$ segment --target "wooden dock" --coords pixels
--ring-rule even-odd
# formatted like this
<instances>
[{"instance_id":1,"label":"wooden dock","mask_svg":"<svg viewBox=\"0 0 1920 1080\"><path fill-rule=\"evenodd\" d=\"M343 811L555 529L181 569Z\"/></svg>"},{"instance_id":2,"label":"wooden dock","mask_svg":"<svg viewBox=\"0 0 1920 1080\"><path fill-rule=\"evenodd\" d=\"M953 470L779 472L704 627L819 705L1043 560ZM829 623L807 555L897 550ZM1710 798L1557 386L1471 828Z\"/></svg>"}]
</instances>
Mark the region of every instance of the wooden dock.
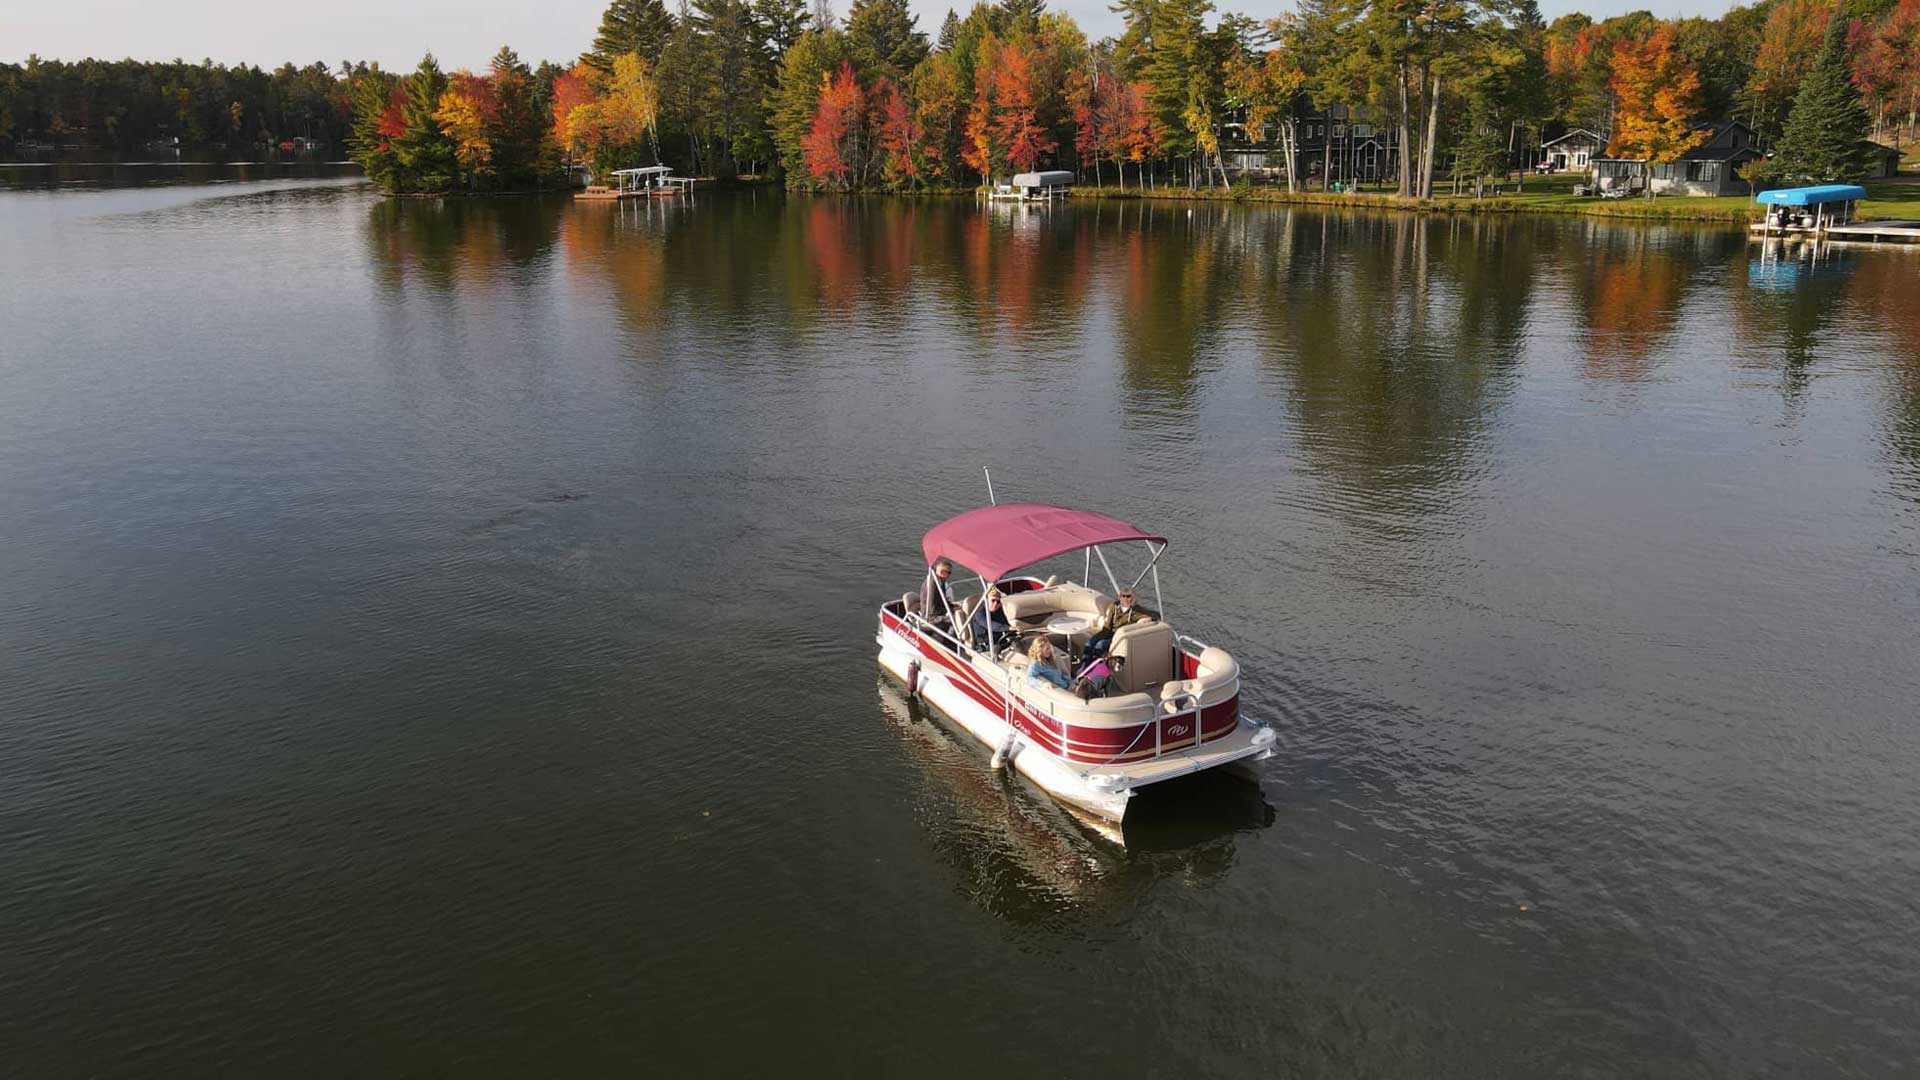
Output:
<instances>
[{"instance_id":1,"label":"wooden dock","mask_svg":"<svg viewBox=\"0 0 1920 1080\"><path fill-rule=\"evenodd\" d=\"M573 197L580 201L616 201L630 199L672 196L690 194L695 182L695 178L674 176L670 167L664 165L613 171L614 186L590 185Z\"/></svg>"},{"instance_id":2,"label":"wooden dock","mask_svg":"<svg viewBox=\"0 0 1920 1080\"><path fill-rule=\"evenodd\" d=\"M1750 232L1761 235L1839 241L1872 242L1920 243L1920 221L1906 220L1877 220L1825 226L1818 228L1796 226L1782 227L1776 224L1770 228L1764 223L1756 223L1750 226Z\"/></svg>"}]
</instances>

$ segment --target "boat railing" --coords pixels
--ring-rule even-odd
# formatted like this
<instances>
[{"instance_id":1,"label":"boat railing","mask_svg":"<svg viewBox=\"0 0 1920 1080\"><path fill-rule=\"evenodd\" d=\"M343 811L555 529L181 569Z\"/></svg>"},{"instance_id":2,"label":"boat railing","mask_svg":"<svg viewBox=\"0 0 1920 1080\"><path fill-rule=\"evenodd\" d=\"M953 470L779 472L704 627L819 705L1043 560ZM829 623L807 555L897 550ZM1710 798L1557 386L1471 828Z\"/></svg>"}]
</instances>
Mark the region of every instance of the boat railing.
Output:
<instances>
[{"instance_id":1,"label":"boat railing","mask_svg":"<svg viewBox=\"0 0 1920 1080\"><path fill-rule=\"evenodd\" d=\"M934 638L951 651L958 653L963 648L957 635L925 618L923 614L914 610L903 610L902 619L917 632Z\"/></svg>"},{"instance_id":2,"label":"boat railing","mask_svg":"<svg viewBox=\"0 0 1920 1080\"><path fill-rule=\"evenodd\" d=\"M1154 702L1151 717L1124 749L1101 762L1084 762L1092 768L1111 764L1132 753L1151 726L1154 745L1153 761L1172 753L1197 749L1204 744L1203 704L1198 694L1183 690L1172 697ZM1003 667L1003 700L1007 713L1006 720L1011 723L1011 712L1016 706L1037 719L1042 715L1050 722L1064 758L1068 755L1070 728L1068 721L1055 710L1051 701L1034 701L1016 693L1012 671ZM901 608L901 620L917 632L933 639L957 655L963 655L966 647L954 633L927 620L921 612ZM1195 659L1210 645L1192 636L1175 632L1176 645L1184 650L1190 648ZM1175 736L1182 744L1168 750L1168 727L1188 718L1192 726L1191 742L1185 733ZM1176 706L1172 712L1166 711L1169 705Z\"/></svg>"}]
</instances>

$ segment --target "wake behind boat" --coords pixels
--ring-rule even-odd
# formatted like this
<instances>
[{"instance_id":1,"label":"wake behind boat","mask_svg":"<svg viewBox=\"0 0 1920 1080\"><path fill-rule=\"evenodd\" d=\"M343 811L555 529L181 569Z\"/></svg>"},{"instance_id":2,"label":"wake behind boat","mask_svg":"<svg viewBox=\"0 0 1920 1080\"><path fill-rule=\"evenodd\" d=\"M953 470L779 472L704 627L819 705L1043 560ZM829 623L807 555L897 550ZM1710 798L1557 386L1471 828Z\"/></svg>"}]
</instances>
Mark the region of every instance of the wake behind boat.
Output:
<instances>
[{"instance_id":1,"label":"wake behind boat","mask_svg":"<svg viewBox=\"0 0 1920 1080\"><path fill-rule=\"evenodd\" d=\"M1274 731L1239 714L1239 666L1230 653L1176 632L1163 616L1157 567L1169 541L1109 516L1044 504L993 505L958 515L925 533L922 546L930 577L922 589L881 606L877 639L880 665L994 751L995 766L1006 762L1063 803L1119 824L1133 795L1149 785L1231 764L1265 759L1273 754ZM1047 559L1082 552L1082 582L1013 575ZM1129 585L1118 582L1104 548L1143 544L1148 563ZM960 598L934 570L946 562L972 570L979 590ZM1119 603L1150 578L1157 607L1134 610ZM1096 558L1113 595L1088 585ZM1070 660L1057 676L1034 667L1053 663L1048 654Z\"/></svg>"}]
</instances>

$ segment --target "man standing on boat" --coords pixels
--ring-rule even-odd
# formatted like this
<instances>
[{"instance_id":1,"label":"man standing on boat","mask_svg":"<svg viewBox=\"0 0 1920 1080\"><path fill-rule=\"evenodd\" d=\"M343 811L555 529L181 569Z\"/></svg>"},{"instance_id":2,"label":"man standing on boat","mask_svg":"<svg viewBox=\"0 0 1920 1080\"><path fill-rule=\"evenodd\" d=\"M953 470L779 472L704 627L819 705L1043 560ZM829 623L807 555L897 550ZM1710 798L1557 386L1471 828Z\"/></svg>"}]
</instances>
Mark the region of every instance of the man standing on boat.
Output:
<instances>
[{"instance_id":1,"label":"man standing on boat","mask_svg":"<svg viewBox=\"0 0 1920 1080\"><path fill-rule=\"evenodd\" d=\"M931 567L922 587L920 599L920 609L923 617L936 626L950 627L954 604L949 583L953 567L952 561L941 557Z\"/></svg>"},{"instance_id":2,"label":"man standing on boat","mask_svg":"<svg viewBox=\"0 0 1920 1080\"><path fill-rule=\"evenodd\" d=\"M1083 658L1090 660L1104 655L1111 643L1115 632L1123 627L1157 619L1157 613L1143 607L1136 606L1134 592L1130 587L1119 591L1115 602L1107 607L1090 631L1091 636L1083 652Z\"/></svg>"}]
</instances>

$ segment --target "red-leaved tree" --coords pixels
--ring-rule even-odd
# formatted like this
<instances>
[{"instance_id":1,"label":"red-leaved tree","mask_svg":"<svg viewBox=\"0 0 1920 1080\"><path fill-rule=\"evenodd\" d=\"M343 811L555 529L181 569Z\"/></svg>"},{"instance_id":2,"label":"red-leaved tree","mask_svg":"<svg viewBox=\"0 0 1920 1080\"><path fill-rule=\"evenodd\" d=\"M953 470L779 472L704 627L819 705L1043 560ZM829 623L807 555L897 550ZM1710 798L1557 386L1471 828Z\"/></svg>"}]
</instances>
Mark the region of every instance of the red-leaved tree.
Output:
<instances>
[{"instance_id":1,"label":"red-leaved tree","mask_svg":"<svg viewBox=\"0 0 1920 1080\"><path fill-rule=\"evenodd\" d=\"M890 184L903 185L917 180L921 174L916 154L921 135L912 110L905 97L890 79L882 76L877 78L868 94L869 126L872 132L871 144L883 175Z\"/></svg>"},{"instance_id":2,"label":"red-leaved tree","mask_svg":"<svg viewBox=\"0 0 1920 1080\"><path fill-rule=\"evenodd\" d=\"M811 128L801 142L808 169L817 181L845 189L864 173L862 120L865 109L865 96L849 63L843 62L837 75L823 77L823 84Z\"/></svg>"}]
</instances>

